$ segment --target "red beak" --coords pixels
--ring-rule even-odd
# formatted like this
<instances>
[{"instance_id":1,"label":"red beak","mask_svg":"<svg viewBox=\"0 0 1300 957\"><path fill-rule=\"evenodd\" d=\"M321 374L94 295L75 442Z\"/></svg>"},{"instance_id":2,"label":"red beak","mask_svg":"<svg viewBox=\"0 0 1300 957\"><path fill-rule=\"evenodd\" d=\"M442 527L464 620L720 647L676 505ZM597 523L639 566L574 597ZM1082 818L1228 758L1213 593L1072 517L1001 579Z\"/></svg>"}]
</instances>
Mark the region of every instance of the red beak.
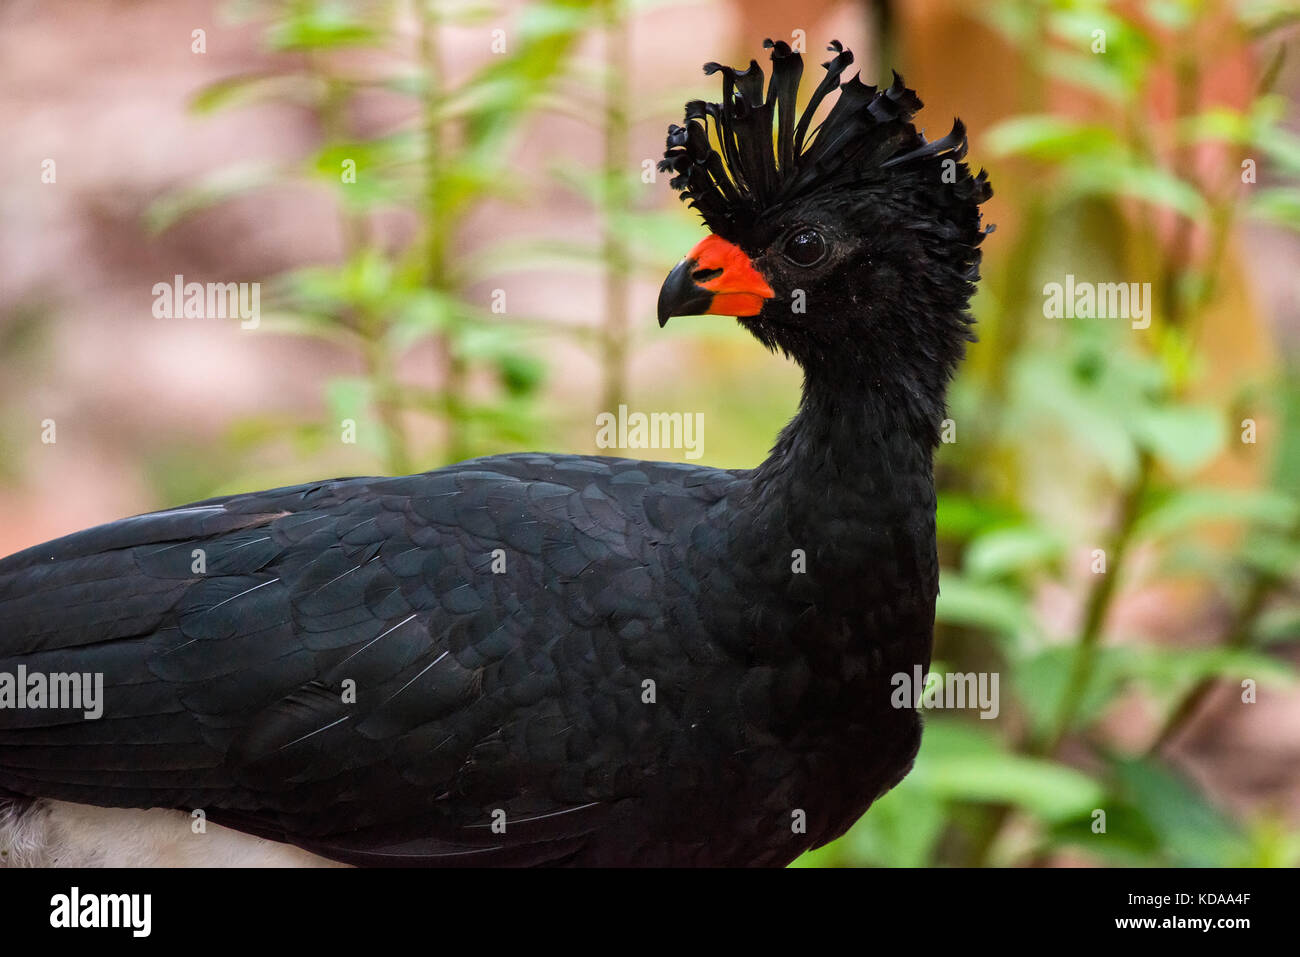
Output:
<instances>
[{"instance_id":1,"label":"red beak","mask_svg":"<svg viewBox=\"0 0 1300 957\"><path fill-rule=\"evenodd\" d=\"M658 302L659 323L662 328L671 316L711 314L741 317L757 315L761 311L764 301L775 296L772 288L755 267L750 259L737 245L711 234L697 244L669 274L661 289Z\"/></svg>"}]
</instances>

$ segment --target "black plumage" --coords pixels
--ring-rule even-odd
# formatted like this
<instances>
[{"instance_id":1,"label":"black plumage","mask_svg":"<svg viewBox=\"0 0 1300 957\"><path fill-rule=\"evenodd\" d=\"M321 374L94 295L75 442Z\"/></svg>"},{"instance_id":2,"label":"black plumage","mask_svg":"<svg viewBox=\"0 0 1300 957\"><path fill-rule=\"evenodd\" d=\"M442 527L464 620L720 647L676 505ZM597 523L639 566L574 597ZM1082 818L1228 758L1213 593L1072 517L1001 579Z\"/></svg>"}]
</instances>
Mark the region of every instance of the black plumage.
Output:
<instances>
[{"instance_id":1,"label":"black plumage","mask_svg":"<svg viewBox=\"0 0 1300 957\"><path fill-rule=\"evenodd\" d=\"M73 710L0 710L0 789L17 795L123 807L202 808L212 820L349 862L382 864L782 864L840 834L908 770L921 738L916 711L891 706L891 675L928 667L937 581L931 460L948 380L969 336L967 304L979 266L979 206L990 190L964 166L964 131L928 144L909 122L921 102L898 79L885 91L838 79L852 56L838 47L805 113L794 114L801 58L778 42L767 98L760 68L724 69L724 105L689 103L686 127L672 127L665 164L716 235L736 245L772 287L760 310L739 320L763 342L797 358L807 374L801 409L757 470L728 470L610 458L533 454L494 456L408 477L344 479L202 502L90 529L0 560L0 672L102 672L105 714L94 721ZM811 230L827 252L817 264L801 267L786 255L791 233ZM840 99L817 131L810 130L814 108L838 86ZM711 122L722 153L708 146Z\"/></svg>"}]
</instances>

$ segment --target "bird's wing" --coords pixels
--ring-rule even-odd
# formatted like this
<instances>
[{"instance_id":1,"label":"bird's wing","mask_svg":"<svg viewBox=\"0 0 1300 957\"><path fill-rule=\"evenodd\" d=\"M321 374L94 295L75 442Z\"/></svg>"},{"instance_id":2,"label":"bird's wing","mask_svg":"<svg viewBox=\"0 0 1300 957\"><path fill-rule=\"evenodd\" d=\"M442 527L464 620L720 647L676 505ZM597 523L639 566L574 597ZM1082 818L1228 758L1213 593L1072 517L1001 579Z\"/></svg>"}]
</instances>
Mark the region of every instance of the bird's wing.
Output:
<instances>
[{"instance_id":1,"label":"bird's wing","mask_svg":"<svg viewBox=\"0 0 1300 957\"><path fill-rule=\"evenodd\" d=\"M543 862L562 859L634 794L654 736L641 733L664 712L639 709L638 656L649 656L672 572L654 555L658 543L696 522L728 474L612 459L506 455L403 479L350 479L215 500L91 529L0 560L0 676L26 674L29 706L32 675L79 675L90 689L102 674L102 716L89 721L81 708L0 708L0 786L23 794L112 806L202 808L212 819L354 862Z\"/></svg>"}]
</instances>

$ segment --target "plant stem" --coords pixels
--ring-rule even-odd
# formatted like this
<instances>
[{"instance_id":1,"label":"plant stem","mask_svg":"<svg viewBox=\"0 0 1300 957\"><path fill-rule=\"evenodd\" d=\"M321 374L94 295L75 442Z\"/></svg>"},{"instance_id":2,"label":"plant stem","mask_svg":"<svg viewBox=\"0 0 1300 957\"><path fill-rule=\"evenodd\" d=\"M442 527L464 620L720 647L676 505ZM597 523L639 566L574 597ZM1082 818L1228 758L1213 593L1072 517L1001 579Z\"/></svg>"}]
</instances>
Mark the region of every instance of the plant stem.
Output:
<instances>
[{"instance_id":1,"label":"plant stem","mask_svg":"<svg viewBox=\"0 0 1300 957\"><path fill-rule=\"evenodd\" d=\"M601 12L605 36L603 178L605 186L603 198L602 255L605 276L603 333L601 338L602 410L614 410L626 397L626 377L629 340L628 279L631 258L626 235L628 204L627 175L626 167L629 133L627 106L629 99L627 60L630 54L629 32L621 0L603 0Z\"/></svg>"},{"instance_id":2,"label":"plant stem","mask_svg":"<svg viewBox=\"0 0 1300 957\"><path fill-rule=\"evenodd\" d=\"M420 59L424 74L423 98L425 135L425 273L427 287L438 292L448 292L447 234L449 229L443 205L443 164L446 146L442 120L439 114L444 91L444 73L440 41L440 24L436 0L416 0L420 18ZM452 316L447 329L436 338L441 367L438 371L444 397L441 417L446 430L445 459L454 462L466 457L460 403L465 389L466 367L456 348L459 317Z\"/></svg>"},{"instance_id":3,"label":"plant stem","mask_svg":"<svg viewBox=\"0 0 1300 957\"><path fill-rule=\"evenodd\" d=\"M383 317L367 313L356 317L355 329L361 342L362 358L367 377L374 391L373 400L376 415L384 434L384 467L389 473L402 474L409 471L409 455L395 371L386 336L387 328ZM307 56L307 68L322 77L327 85L327 93L321 108L322 133L328 142L344 142L348 136L345 112L348 94L347 86L331 73L322 57L313 52ZM367 241L365 219L341 202L340 217L344 263L350 262Z\"/></svg>"},{"instance_id":4,"label":"plant stem","mask_svg":"<svg viewBox=\"0 0 1300 957\"><path fill-rule=\"evenodd\" d=\"M365 360L366 374L374 390L374 404L385 435L385 467L390 474L399 475L407 474L410 470L409 448L403 423L401 393L386 340L382 333L382 321L367 315L365 325Z\"/></svg>"},{"instance_id":5,"label":"plant stem","mask_svg":"<svg viewBox=\"0 0 1300 957\"><path fill-rule=\"evenodd\" d=\"M1079 637L1071 669L1052 729L1030 752L1042 756L1054 754L1076 718L1095 670L1096 652L1116 590L1119 578L1140 510L1154 471L1154 458L1145 450L1139 454L1137 475L1120 499L1117 523L1106 549L1107 571L1097 577L1088 595Z\"/></svg>"},{"instance_id":6,"label":"plant stem","mask_svg":"<svg viewBox=\"0 0 1300 957\"><path fill-rule=\"evenodd\" d=\"M1236 649L1242 648L1249 644L1255 624L1273 593L1284 583L1284 579L1275 574L1259 571L1253 575L1244 597L1227 630L1221 646ZM1171 710L1148 750L1148 755L1156 755L1177 738L1191 723L1220 681L1212 676L1200 680L1182 696ZM1300 523L1291 527L1288 537L1295 538L1300 532Z\"/></svg>"},{"instance_id":7,"label":"plant stem","mask_svg":"<svg viewBox=\"0 0 1300 957\"><path fill-rule=\"evenodd\" d=\"M1106 548L1107 572L1097 577L1088 595L1070 672L1053 725L1048 733L1030 741L1022 751L1032 757L1048 758L1055 753L1074 722L1094 675L1097 651L1115 594L1121 569L1130 545L1142 503L1154 473L1155 461L1147 451L1139 453L1137 473L1120 498L1117 522ZM1000 804L991 808L987 821L976 838L970 857L973 867L987 866L988 856L1013 810L1010 805Z\"/></svg>"}]
</instances>

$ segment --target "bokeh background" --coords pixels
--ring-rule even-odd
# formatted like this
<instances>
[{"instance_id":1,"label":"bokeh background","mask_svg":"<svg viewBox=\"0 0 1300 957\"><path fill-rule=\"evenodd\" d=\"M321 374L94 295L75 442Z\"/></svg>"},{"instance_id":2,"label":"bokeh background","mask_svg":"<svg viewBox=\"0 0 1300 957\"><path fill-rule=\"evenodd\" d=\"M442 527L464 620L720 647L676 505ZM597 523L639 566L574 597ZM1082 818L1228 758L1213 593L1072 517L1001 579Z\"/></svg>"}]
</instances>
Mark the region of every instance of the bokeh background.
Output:
<instances>
[{"instance_id":1,"label":"bokeh background","mask_svg":"<svg viewBox=\"0 0 1300 957\"><path fill-rule=\"evenodd\" d=\"M936 0L779 3L775 0L354 0L6 0L0 21L0 555L109 519L204 497L341 475L419 471L474 455L521 449L596 451L595 414L615 410L704 412L704 464L754 466L798 401L798 372L722 318L685 319L659 331L652 315L659 280L704 231L651 168L685 99L718 97L703 61L748 62L768 36L803 45L812 72L828 39L844 40L869 83L899 69L928 105L919 120L939 136L959 114L971 130L971 157L994 181L975 344L951 396L952 428L937 457L942 583L934 669L1000 675L1000 714L932 711L916 770L841 840L801 860L816 865L1292 865L1300 863L1300 291L1300 56L1300 7L1266 0ZM1122 320L1048 318L1043 287L1070 274L1080 281L1151 283L1154 314L1146 330ZM152 287L181 273L187 282L262 282L260 327L219 319L155 318Z\"/></svg>"}]
</instances>

